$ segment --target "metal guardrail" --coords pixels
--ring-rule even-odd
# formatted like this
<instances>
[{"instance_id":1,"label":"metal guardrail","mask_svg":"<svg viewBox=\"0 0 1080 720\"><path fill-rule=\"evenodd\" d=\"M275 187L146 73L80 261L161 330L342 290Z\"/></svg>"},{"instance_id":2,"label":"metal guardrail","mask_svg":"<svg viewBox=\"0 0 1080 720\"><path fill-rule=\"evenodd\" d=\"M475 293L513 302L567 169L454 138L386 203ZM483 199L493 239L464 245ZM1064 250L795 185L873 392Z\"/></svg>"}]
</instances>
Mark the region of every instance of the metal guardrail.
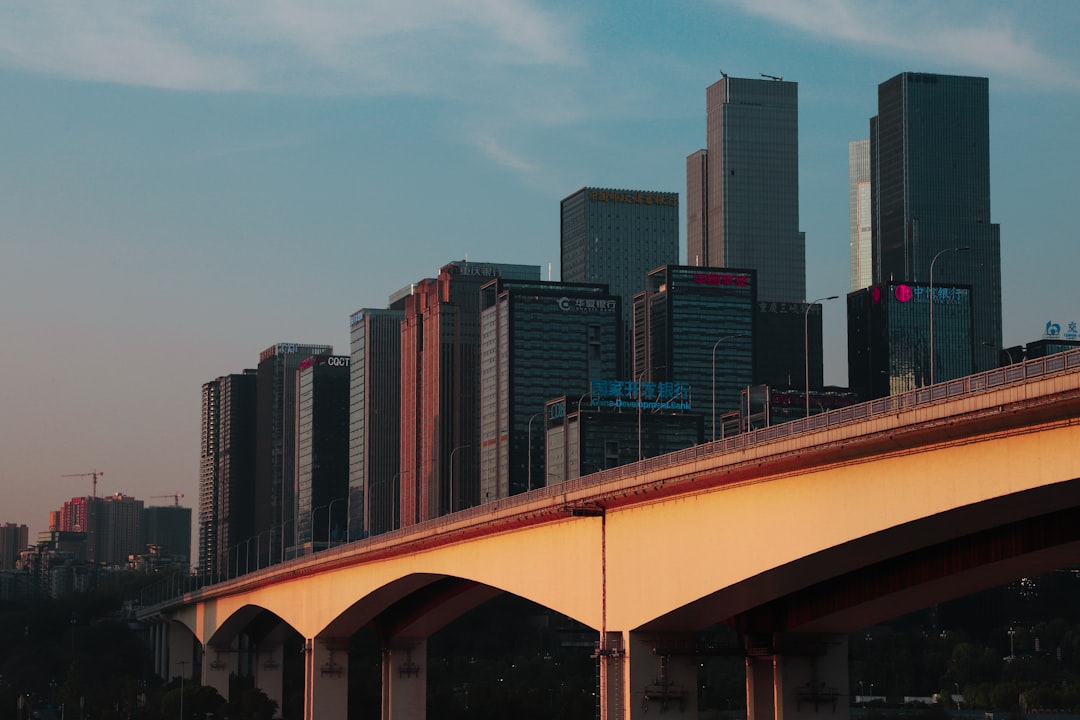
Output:
<instances>
[{"instance_id":1,"label":"metal guardrail","mask_svg":"<svg viewBox=\"0 0 1080 720\"><path fill-rule=\"evenodd\" d=\"M545 498L555 499L560 496L683 464L821 430L937 403L975 396L1034 379L1080 371L1080 349L1074 349L898 394L755 430L591 474L507 498L500 499L366 539L346 543L317 553L320 560L327 560L371 546L416 535L427 534L474 519L485 520ZM184 579L174 578L144 590L142 605L155 605L207 586L232 581L246 574L238 574L210 581L200 576L188 576ZM315 555L308 555L268 566L277 570L309 562Z\"/></svg>"}]
</instances>

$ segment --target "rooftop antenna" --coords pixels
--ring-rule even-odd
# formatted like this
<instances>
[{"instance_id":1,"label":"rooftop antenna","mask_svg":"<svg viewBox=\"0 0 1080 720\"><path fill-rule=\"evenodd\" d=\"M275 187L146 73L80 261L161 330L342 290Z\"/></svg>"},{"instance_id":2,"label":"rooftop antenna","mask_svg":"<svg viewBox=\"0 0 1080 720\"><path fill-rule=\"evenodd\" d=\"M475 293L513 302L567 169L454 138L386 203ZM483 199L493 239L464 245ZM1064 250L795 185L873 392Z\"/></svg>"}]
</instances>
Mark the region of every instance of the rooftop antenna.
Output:
<instances>
[{"instance_id":1,"label":"rooftop antenna","mask_svg":"<svg viewBox=\"0 0 1080 720\"><path fill-rule=\"evenodd\" d=\"M728 78L728 76L721 68L719 71L723 79L724 78Z\"/></svg>"},{"instance_id":2,"label":"rooftop antenna","mask_svg":"<svg viewBox=\"0 0 1080 720\"><path fill-rule=\"evenodd\" d=\"M760 73L761 77L772 80L777 81L782 81L784 76L776 76L764 73Z\"/></svg>"}]
</instances>

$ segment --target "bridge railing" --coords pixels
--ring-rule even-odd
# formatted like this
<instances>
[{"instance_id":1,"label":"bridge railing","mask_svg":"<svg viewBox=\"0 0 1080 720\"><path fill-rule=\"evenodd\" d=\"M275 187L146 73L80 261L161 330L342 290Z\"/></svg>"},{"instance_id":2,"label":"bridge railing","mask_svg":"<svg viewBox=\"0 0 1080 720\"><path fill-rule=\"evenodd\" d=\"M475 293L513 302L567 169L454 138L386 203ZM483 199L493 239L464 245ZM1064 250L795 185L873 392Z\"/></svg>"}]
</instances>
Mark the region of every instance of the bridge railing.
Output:
<instances>
[{"instance_id":1,"label":"bridge railing","mask_svg":"<svg viewBox=\"0 0 1080 720\"><path fill-rule=\"evenodd\" d=\"M554 485L486 503L375 536L341 545L316 553L321 560L348 553L363 552L365 547L389 543L425 533L429 534L451 526L501 515L546 498L555 499L560 496L707 458L821 430L933 404L981 394L1037 378L1077 371L1080 367L1080 348L1022 362L898 394L747 432L583 476ZM227 578L205 578L193 575L183 581L173 580L144 590L143 605L158 604L206 586L234 581L244 576L238 574ZM278 570L311 561L313 556L309 555L270 566Z\"/></svg>"}]
</instances>

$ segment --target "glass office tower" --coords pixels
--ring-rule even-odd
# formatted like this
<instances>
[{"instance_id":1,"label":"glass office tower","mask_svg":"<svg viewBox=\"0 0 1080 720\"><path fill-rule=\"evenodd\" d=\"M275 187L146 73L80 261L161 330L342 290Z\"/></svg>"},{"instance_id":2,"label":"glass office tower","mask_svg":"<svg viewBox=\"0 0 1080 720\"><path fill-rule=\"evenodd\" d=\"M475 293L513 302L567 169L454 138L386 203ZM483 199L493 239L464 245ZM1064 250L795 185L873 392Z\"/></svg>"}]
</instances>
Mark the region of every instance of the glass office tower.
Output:
<instances>
[{"instance_id":1,"label":"glass office tower","mask_svg":"<svg viewBox=\"0 0 1080 720\"><path fill-rule=\"evenodd\" d=\"M313 356L332 354L332 346L289 343L278 343L261 352L256 378L255 467L255 533L269 535L268 546L259 548L260 564L283 560L287 549L294 546L298 528L296 522L296 374L301 361Z\"/></svg>"},{"instance_id":2,"label":"glass office tower","mask_svg":"<svg viewBox=\"0 0 1080 720\"><path fill-rule=\"evenodd\" d=\"M849 142L849 243L850 265L850 292L867 287L873 283L872 220L872 199L870 175L870 162L869 139L863 139Z\"/></svg>"},{"instance_id":3,"label":"glass office tower","mask_svg":"<svg viewBox=\"0 0 1080 720\"><path fill-rule=\"evenodd\" d=\"M579 398L588 395L592 379L615 379L618 371L617 360L620 335L620 298L608 293L604 285L548 282L528 282L502 279L485 284L481 293L480 458L481 502L486 502L547 485L544 442L544 408L548 400L563 395ZM455 471L454 496L463 491L461 476Z\"/></svg>"},{"instance_id":4,"label":"glass office tower","mask_svg":"<svg viewBox=\"0 0 1080 720\"><path fill-rule=\"evenodd\" d=\"M350 368L349 475L349 525L350 539L387 532L399 526L398 483L400 464L401 324L406 314L399 309L361 309L350 317L351 364Z\"/></svg>"},{"instance_id":5,"label":"glass office tower","mask_svg":"<svg viewBox=\"0 0 1080 720\"><path fill-rule=\"evenodd\" d=\"M871 180L875 284L898 281L971 286L974 372L997 367L1002 335L1001 309L1000 226L991 222L989 152L988 80L984 78L903 72L878 86L878 115L870 120Z\"/></svg>"},{"instance_id":6,"label":"glass office tower","mask_svg":"<svg viewBox=\"0 0 1080 720\"><path fill-rule=\"evenodd\" d=\"M646 273L660 266L678 263L679 213L678 193L669 192L606 189L586 187L561 201L561 281L607 285L610 293L620 298L624 316L621 320L623 331L620 363L628 360L632 348L632 334L629 313L633 296L644 288Z\"/></svg>"},{"instance_id":7,"label":"glass office tower","mask_svg":"<svg viewBox=\"0 0 1080 720\"><path fill-rule=\"evenodd\" d=\"M934 380L940 382L971 374L974 349L973 332L973 290L967 286L934 286L932 296L928 284L893 282L871 286L848 295L848 335L849 385L866 400L908 391L930 384L931 353L935 361ZM933 305L934 344L931 351L930 334L931 301Z\"/></svg>"},{"instance_id":8,"label":"glass office tower","mask_svg":"<svg viewBox=\"0 0 1080 720\"><path fill-rule=\"evenodd\" d=\"M693 265L756 269L758 299L779 302L805 302L805 236L799 229L798 120L797 83L766 79L723 78L707 89L706 148L687 157L687 263Z\"/></svg>"},{"instance_id":9,"label":"glass office tower","mask_svg":"<svg viewBox=\"0 0 1080 720\"><path fill-rule=\"evenodd\" d=\"M670 381L689 385L693 409L706 417L706 437L713 437L713 421L726 411L739 409L740 390L753 382L756 296L754 271L690 266L666 266L649 273L645 290L634 298L635 350L634 381Z\"/></svg>"},{"instance_id":10,"label":"glass office tower","mask_svg":"<svg viewBox=\"0 0 1080 720\"><path fill-rule=\"evenodd\" d=\"M346 541L348 527L349 377L350 356L331 356L323 355L309 358L301 362L297 375L297 428L296 432L297 480L297 545L309 544L315 550Z\"/></svg>"}]
</instances>

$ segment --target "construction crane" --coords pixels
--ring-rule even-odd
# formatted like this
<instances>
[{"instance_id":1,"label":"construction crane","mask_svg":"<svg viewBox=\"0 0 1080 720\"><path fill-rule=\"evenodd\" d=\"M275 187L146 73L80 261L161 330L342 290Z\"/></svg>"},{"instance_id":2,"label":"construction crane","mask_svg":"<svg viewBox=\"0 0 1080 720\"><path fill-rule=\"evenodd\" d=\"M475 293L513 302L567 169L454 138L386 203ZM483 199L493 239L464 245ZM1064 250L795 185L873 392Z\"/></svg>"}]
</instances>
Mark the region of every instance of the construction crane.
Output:
<instances>
[{"instance_id":1,"label":"construction crane","mask_svg":"<svg viewBox=\"0 0 1080 720\"><path fill-rule=\"evenodd\" d=\"M92 477L92 496L95 501L97 496L96 494L97 482L99 476L103 476L105 473L94 470L94 471L88 473L68 474L62 475L61 477Z\"/></svg>"},{"instance_id":2,"label":"construction crane","mask_svg":"<svg viewBox=\"0 0 1080 720\"><path fill-rule=\"evenodd\" d=\"M96 539L94 535L94 518L97 494L96 492L98 477L104 475L104 473L96 470L88 473L66 474L60 477L92 477L92 501L89 506L87 514L88 551L89 559L92 564L96 559Z\"/></svg>"},{"instance_id":3,"label":"construction crane","mask_svg":"<svg viewBox=\"0 0 1080 720\"><path fill-rule=\"evenodd\" d=\"M174 506L179 507L179 500L186 496L182 493L178 493L163 495L151 496L151 499L172 498L174 499Z\"/></svg>"}]
</instances>

